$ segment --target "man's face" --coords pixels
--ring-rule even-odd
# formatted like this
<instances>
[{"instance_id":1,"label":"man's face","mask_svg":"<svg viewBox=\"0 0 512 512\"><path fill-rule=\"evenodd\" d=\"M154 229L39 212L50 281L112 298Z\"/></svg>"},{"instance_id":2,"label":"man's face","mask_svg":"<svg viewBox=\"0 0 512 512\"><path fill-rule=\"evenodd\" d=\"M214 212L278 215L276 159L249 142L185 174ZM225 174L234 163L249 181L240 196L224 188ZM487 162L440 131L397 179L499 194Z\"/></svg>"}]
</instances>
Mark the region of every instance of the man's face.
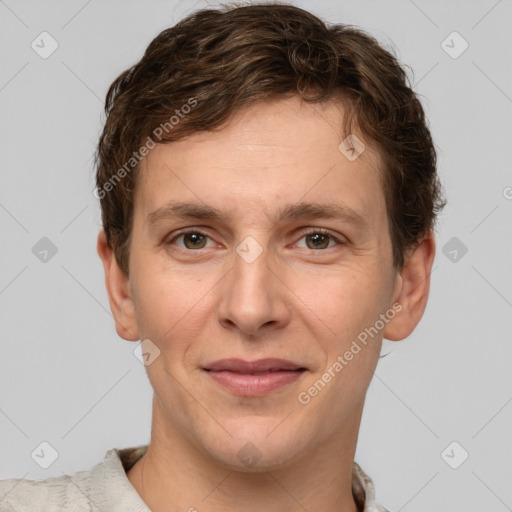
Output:
<instances>
[{"instance_id":1,"label":"man's face","mask_svg":"<svg viewBox=\"0 0 512 512\"><path fill-rule=\"evenodd\" d=\"M257 467L275 468L291 463L319 445L343 447L343 436L357 432L365 394L379 355L382 331L359 344L360 350L339 370L332 371L333 364L354 346L353 341L389 310L397 297L399 277L392 264L392 251L378 155L366 143L366 150L352 162L339 149L343 110L339 104L311 105L294 98L258 104L238 114L225 129L153 148L143 167L136 192L129 281L140 340L150 339L161 353L147 368L161 425L170 438L178 439L227 466L243 468L249 458L258 459ZM285 360L304 370L272 372L267 377L209 370L216 361L233 358L250 362L271 357ZM216 209L219 218L171 215L173 203L192 203L199 209ZM341 207L338 216L313 215L315 208L297 208L304 203ZM331 367L331 378L322 377ZM316 392L307 392L317 381Z\"/></svg>"}]
</instances>

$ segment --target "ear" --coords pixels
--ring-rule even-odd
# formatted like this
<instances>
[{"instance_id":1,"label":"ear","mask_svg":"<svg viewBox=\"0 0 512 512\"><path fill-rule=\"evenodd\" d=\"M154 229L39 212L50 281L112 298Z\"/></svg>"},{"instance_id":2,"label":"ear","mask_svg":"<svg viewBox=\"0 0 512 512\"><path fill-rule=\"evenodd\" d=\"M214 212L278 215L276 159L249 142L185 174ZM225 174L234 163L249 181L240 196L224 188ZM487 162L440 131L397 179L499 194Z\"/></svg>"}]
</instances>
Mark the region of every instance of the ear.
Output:
<instances>
[{"instance_id":1,"label":"ear","mask_svg":"<svg viewBox=\"0 0 512 512\"><path fill-rule=\"evenodd\" d=\"M107 243L104 230L101 230L98 236L97 247L97 251L103 263L105 274L105 282L111 309L115 322L116 330L119 336L128 341L135 341L139 340L139 335L136 321L134 304L129 284L129 280L120 268L114 255Z\"/></svg>"},{"instance_id":2,"label":"ear","mask_svg":"<svg viewBox=\"0 0 512 512\"><path fill-rule=\"evenodd\" d=\"M435 242L433 233L431 229L413 251L408 254L403 268L397 278L397 284L394 296L393 304L397 302L401 304L402 308L393 319L389 321L383 332L383 337L392 341L399 341L410 335L416 327L422 317L426 307L430 286L430 276L435 254Z\"/></svg>"}]
</instances>

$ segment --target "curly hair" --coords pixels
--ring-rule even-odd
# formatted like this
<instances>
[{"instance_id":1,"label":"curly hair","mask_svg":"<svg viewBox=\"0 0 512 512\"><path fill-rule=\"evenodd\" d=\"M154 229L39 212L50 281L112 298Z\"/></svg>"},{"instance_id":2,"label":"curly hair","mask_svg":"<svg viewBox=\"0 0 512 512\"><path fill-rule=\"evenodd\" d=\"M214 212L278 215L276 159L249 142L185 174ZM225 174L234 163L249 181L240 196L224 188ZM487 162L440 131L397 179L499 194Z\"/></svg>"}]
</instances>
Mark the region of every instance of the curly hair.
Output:
<instances>
[{"instance_id":1,"label":"curly hair","mask_svg":"<svg viewBox=\"0 0 512 512\"><path fill-rule=\"evenodd\" d=\"M436 153L423 108L396 56L380 45L376 39L353 25L327 24L312 14L298 7L276 3L200 9L170 28L163 30L149 45L140 61L117 77L108 90L105 104L106 120L96 153L96 195L100 200L103 226L108 244L123 272L128 276L131 233L133 220L133 201L140 161L155 144L172 142L201 131L218 129L237 112L258 102L296 94L306 102L318 103L342 98L347 111L342 128L345 133L358 132L378 149L384 163L383 186L393 252L393 264L399 270L403 268L407 251L417 246L434 224L438 213L445 204L436 170Z\"/></svg>"}]
</instances>

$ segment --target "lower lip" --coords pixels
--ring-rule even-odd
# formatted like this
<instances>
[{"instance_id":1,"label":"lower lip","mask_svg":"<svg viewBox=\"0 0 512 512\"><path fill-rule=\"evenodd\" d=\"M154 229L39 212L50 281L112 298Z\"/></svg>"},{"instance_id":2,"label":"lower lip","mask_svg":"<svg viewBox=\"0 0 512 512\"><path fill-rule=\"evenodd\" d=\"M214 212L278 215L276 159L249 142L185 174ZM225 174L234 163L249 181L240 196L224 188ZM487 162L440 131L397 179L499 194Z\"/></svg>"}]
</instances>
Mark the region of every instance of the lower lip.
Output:
<instances>
[{"instance_id":1,"label":"lower lip","mask_svg":"<svg viewBox=\"0 0 512 512\"><path fill-rule=\"evenodd\" d=\"M268 394L278 389L299 379L304 370L296 371L278 371L260 375L242 374L229 371L207 371L208 374L217 382L231 391L235 395L247 397L260 397Z\"/></svg>"}]
</instances>

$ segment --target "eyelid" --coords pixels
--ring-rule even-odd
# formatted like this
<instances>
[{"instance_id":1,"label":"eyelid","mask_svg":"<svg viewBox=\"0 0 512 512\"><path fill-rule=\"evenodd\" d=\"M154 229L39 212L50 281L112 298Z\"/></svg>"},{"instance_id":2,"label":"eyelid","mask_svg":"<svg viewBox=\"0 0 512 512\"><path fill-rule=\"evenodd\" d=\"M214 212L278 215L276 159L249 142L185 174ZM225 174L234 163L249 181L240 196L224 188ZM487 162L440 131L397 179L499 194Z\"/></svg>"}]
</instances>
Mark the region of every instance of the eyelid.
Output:
<instances>
[{"instance_id":1,"label":"eyelid","mask_svg":"<svg viewBox=\"0 0 512 512\"><path fill-rule=\"evenodd\" d=\"M323 228L308 227L300 231L296 236L300 235L298 241L310 234L317 234L317 233L329 236L338 245L343 245L347 244L347 240L343 237L336 234L327 229ZM193 233L194 234L199 234L213 241L213 238L200 228L189 227L174 233L170 239L167 236L164 240L164 245L171 245L175 240L181 236ZM190 250L185 248L184 250L192 252L196 252L202 249ZM317 252L322 252L327 249L322 249Z\"/></svg>"},{"instance_id":2,"label":"eyelid","mask_svg":"<svg viewBox=\"0 0 512 512\"><path fill-rule=\"evenodd\" d=\"M336 234L329 230L324 228L320 228L310 227L303 230L299 232L300 237L299 240L306 236L310 234L316 234L318 233L329 236L333 240L335 241L337 245L345 245L349 242L342 236ZM316 252L321 252L327 249L323 249Z\"/></svg>"},{"instance_id":3,"label":"eyelid","mask_svg":"<svg viewBox=\"0 0 512 512\"><path fill-rule=\"evenodd\" d=\"M163 241L164 245L171 245L175 240L181 236L189 234L198 234L207 238L213 241L212 237L200 228L188 227L190 228L185 228L176 232L173 232L170 236L165 237ZM185 250L192 252L192 250L184 249ZM199 249L195 250L198 251Z\"/></svg>"}]
</instances>

